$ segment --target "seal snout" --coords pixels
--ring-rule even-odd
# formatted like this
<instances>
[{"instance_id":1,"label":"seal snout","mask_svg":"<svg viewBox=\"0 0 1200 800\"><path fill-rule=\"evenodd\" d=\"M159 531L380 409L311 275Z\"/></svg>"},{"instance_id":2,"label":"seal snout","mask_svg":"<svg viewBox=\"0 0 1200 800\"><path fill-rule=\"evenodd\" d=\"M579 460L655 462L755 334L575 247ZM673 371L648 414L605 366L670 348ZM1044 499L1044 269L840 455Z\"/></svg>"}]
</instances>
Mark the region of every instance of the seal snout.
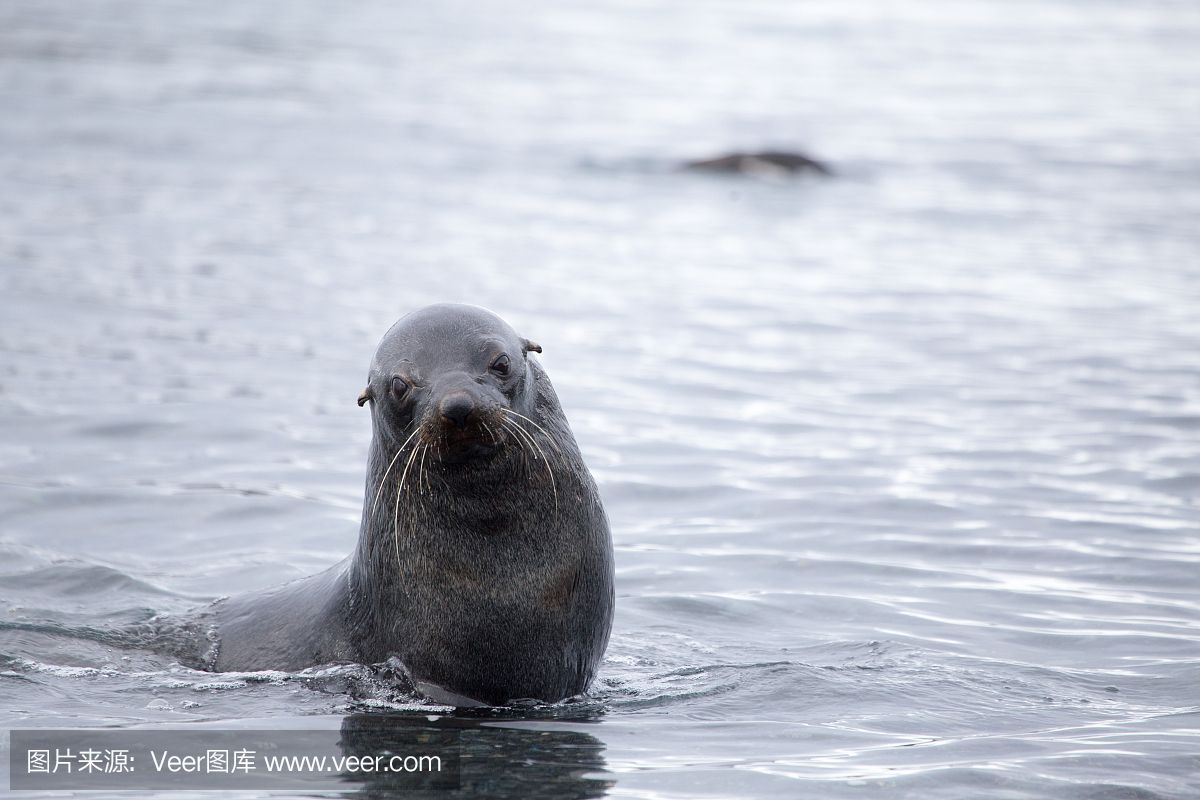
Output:
<instances>
[{"instance_id":1,"label":"seal snout","mask_svg":"<svg viewBox=\"0 0 1200 800\"><path fill-rule=\"evenodd\" d=\"M448 427L466 428L471 417L477 411L477 402L465 391L459 390L449 393L443 397L439 405L439 410L444 424Z\"/></svg>"},{"instance_id":2,"label":"seal snout","mask_svg":"<svg viewBox=\"0 0 1200 800\"><path fill-rule=\"evenodd\" d=\"M459 384L447 388L432 400L426 422L429 440L434 444L436 454L443 463L459 463L490 455L497 450L502 440L499 433L501 425L497 416L499 412L490 398L474 390L473 386Z\"/></svg>"}]
</instances>

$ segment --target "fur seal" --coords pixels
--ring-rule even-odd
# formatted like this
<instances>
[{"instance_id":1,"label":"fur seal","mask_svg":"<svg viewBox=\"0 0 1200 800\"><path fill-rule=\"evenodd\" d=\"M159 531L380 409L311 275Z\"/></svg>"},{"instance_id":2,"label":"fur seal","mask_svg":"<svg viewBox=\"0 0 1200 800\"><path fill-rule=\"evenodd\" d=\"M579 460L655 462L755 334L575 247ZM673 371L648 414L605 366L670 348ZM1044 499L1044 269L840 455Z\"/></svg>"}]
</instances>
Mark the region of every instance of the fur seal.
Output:
<instances>
[{"instance_id":1,"label":"fur seal","mask_svg":"<svg viewBox=\"0 0 1200 800\"><path fill-rule=\"evenodd\" d=\"M415 686L434 701L462 706L497 705L524 699L554 702L585 692L607 645L614 606L612 543L604 509L546 372L530 354L542 350L485 308L440 303L406 315L391 327L378 346L358 405L370 407L373 428L359 538L353 554L325 572L274 589L219 601L210 612L217 643L206 664L211 671L297 669L332 662L378 663L397 657Z\"/></svg>"},{"instance_id":2,"label":"fur seal","mask_svg":"<svg viewBox=\"0 0 1200 800\"><path fill-rule=\"evenodd\" d=\"M802 154L780 151L765 151L750 153L737 152L714 158L688 161L683 165L685 169L700 171L736 174L769 175L790 175L810 173L826 177L832 176L834 172L825 164Z\"/></svg>"}]
</instances>

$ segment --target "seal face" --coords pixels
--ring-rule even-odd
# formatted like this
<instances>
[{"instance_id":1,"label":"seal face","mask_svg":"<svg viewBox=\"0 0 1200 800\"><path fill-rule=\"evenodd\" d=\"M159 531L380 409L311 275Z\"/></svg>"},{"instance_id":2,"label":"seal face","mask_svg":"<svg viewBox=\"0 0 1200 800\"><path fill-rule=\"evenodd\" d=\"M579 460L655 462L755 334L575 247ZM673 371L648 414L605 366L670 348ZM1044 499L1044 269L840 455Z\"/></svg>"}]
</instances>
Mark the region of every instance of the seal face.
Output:
<instances>
[{"instance_id":1,"label":"seal face","mask_svg":"<svg viewBox=\"0 0 1200 800\"><path fill-rule=\"evenodd\" d=\"M386 333L373 358L359 405L370 405L373 426L359 543L350 558L324 573L272 591L223 601L214 610L219 641L214 670L293 669L336 661L381 662L396 656L423 693L458 705L495 704L527 698L553 702L585 691L607 644L613 609L613 562L609 528L599 497L544 370L530 354L542 351L489 311L471 306L433 305L404 317Z\"/></svg>"},{"instance_id":2,"label":"seal face","mask_svg":"<svg viewBox=\"0 0 1200 800\"><path fill-rule=\"evenodd\" d=\"M403 318L385 337L371 366L368 385L359 398L359 405L374 402L377 430L392 441L404 434L398 453L411 443L413 458L428 456L445 464L461 464L495 455L509 435L518 435L526 429L507 424L513 416L532 410L530 401L533 378L527 356L530 351L541 352L539 345L519 337L498 318L479 317L473 325L463 312L447 313L445 306L433 306Z\"/></svg>"}]
</instances>

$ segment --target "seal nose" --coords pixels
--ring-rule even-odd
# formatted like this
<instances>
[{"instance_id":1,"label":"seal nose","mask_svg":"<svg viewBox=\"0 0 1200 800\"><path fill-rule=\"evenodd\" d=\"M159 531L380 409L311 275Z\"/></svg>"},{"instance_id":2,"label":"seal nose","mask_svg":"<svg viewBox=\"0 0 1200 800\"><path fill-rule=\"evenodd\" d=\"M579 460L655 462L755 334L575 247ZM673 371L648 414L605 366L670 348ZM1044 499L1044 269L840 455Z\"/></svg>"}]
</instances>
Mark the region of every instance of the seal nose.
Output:
<instances>
[{"instance_id":1,"label":"seal nose","mask_svg":"<svg viewBox=\"0 0 1200 800\"><path fill-rule=\"evenodd\" d=\"M460 428L465 428L469 417L475 409L475 403L468 393L459 391L448 395L442 399L439 408L442 417L450 423Z\"/></svg>"}]
</instances>

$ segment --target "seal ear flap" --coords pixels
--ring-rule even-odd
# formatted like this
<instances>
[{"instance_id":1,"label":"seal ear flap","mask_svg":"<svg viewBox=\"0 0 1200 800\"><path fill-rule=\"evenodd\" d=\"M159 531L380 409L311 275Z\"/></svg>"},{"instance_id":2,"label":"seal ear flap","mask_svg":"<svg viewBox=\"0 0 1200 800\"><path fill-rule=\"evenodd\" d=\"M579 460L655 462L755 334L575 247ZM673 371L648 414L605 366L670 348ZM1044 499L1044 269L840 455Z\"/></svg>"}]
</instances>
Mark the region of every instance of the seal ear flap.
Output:
<instances>
[{"instance_id":1,"label":"seal ear flap","mask_svg":"<svg viewBox=\"0 0 1200 800\"><path fill-rule=\"evenodd\" d=\"M543 353L542 348L538 343L528 339L522 339L523 351L526 355L531 351L539 353Z\"/></svg>"},{"instance_id":2,"label":"seal ear flap","mask_svg":"<svg viewBox=\"0 0 1200 800\"><path fill-rule=\"evenodd\" d=\"M357 404L360 407L364 406L368 401L373 400L373 393L369 385L358 395Z\"/></svg>"}]
</instances>

